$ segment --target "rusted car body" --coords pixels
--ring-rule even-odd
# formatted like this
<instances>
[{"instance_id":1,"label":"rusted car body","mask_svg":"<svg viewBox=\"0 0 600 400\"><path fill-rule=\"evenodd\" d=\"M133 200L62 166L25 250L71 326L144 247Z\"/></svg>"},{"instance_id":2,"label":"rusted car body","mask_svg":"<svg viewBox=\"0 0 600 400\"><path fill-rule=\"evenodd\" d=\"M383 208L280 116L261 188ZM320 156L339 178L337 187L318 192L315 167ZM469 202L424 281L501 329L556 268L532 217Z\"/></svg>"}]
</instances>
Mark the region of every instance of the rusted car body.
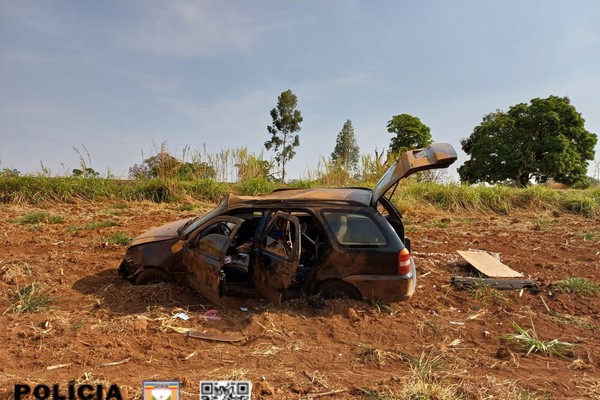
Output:
<instances>
[{"instance_id":1,"label":"rusted car body","mask_svg":"<svg viewBox=\"0 0 600 400\"><path fill-rule=\"evenodd\" d=\"M401 215L391 201L399 180L418 171L449 166L456 160L456 153L450 144L435 143L423 149L411 150L401 154L373 189L357 188L284 189L262 196L246 196L228 195L212 210L203 216L173 222L140 235L132 241L119 268L119 274L137 285L159 281L174 281L190 286L215 304L222 305L222 296L257 293L278 304L287 294L320 294L326 297L366 298L389 302L409 299L415 291L416 271L410 252L410 241L405 236Z\"/></svg>"}]
</instances>

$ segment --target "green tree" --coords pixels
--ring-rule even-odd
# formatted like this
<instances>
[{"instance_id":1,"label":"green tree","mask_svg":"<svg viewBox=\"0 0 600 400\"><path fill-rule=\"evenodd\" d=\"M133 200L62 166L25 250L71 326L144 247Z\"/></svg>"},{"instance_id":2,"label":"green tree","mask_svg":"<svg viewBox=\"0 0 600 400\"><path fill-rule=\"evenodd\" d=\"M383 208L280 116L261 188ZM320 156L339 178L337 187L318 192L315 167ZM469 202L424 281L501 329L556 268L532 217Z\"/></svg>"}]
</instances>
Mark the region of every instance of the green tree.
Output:
<instances>
[{"instance_id":1,"label":"green tree","mask_svg":"<svg viewBox=\"0 0 600 400\"><path fill-rule=\"evenodd\" d=\"M333 162L342 166L346 172L356 169L359 161L360 149L357 144L352 123L349 118L344 124L341 131L338 133L334 150L331 154L331 157Z\"/></svg>"},{"instance_id":2,"label":"green tree","mask_svg":"<svg viewBox=\"0 0 600 400\"><path fill-rule=\"evenodd\" d=\"M388 123L387 128L388 132L396 135L391 139L390 148L390 152L396 154L411 149L422 148L427 146L432 143L432 139L429 127L422 123L420 119L408 114L395 115Z\"/></svg>"},{"instance_id":3,"label":"green tree","mask_svg":"<svg viewBox=\"0 0 600 400\"><path fill-rule=\"evenodd\" d=\"M294 148L300 146L299 136L294 134L301 130L300 124L303 120L300 112L297 108L297 97L290 89L281 93L278 99L277 106L271 110L270 114L272 118L272 125L266 127L272 138L264 143L266 150L273 148L277 165L282 167L281 181L285 184L286 168L286 163L296 155Z\"/></svg>"},{"instance_id":4,"label":"green tree","mask_svg":"<svg viewBox=\"0 0 600 400\"><path fill-rule=\"evenodd\" d=\"M96 178L100 176L101 175L92 168L88 167L84 169L73 169L72 171L72 175L73 177L92 178Z\"/></svg>"},{"instance_id":5,"label":"green tree","mask_svg":"<svg viewBox=\"0 0 600 400\"><path fill-rule=\"evenodd\" d=\"M586 130L584 126L584 120L567 97L551 96L545 99L538 98L531 100L530 104L520 103L509 108L508 112L498 110L485 116L482 123L476 127L469 137L461 141L462 149L471 157L458 170L461 180L468 183L485 182L491 183L506 182L513 182L520 186L527 186L532 179L538 182L545 182L551 179L557 182L569 185L580 184L585 181L588 162L594 158L597 135Z\"/></svg>"}]
</instances>

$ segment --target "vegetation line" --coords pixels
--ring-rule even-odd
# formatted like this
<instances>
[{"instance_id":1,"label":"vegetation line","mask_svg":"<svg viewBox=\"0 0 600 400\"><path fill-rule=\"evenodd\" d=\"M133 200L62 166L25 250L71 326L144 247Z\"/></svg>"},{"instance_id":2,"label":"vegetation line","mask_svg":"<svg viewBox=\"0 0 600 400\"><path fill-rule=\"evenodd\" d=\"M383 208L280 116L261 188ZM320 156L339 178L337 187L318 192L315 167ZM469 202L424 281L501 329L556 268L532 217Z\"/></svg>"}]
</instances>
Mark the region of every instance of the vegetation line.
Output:
<instances>
[{"instance_id":1,"label":"vegetation line","mask_svg":"<svg viewBox=\"0 0 600 400\"><path fill-rule=\"evenodd\" d=\"M282 185L263 178L252 178L235 184L219 182L210 178L195 180L152 179L127 181L114 179L94 178L28 176L6 177L0 176L0 203L11 204L51 202L71 202L81 200L110 200L133 201L174 202L194 200L217 201L227 193L231 192L244 195L256 195L269 192L279 187L298 188L310 188L320 186L329 186L324 182L315 180L297 181L288 185ZM506 186L470 186L453 183L443 184L432 182L419 182L409 179L402 182L394 197L395 202L401 211L427 207L434 207L442 210L453 211L493 212L507 215L516 210L530 210L564 212L590 217L600 215L600 188L581 190L570 189L558 190L540 185L518 188ZM374 183L361 181L350 182L350 186L372 187Z\"/></svg>"}]
</instances>

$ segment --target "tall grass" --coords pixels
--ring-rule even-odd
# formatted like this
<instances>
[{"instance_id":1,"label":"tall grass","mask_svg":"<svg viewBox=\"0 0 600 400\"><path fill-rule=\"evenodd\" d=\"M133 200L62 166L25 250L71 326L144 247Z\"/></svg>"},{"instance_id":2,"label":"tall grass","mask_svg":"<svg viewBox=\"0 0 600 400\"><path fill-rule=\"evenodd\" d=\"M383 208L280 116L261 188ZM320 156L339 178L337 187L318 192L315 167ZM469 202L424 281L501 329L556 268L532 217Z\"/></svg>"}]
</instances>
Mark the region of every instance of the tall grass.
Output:
<instances>
[{"instance_id":1,"label":"tall grass","mask_svg":"<svg viewBox=\"0 0 600 400\"><path fill-rule=\"evenodd\" d=\"M0 174L0 203L37 203L45 201L66 202L81 200L113 200L134 201L147 200L158 202L184 201L189 198L217 201L225 194L231 191L246 195L256 195L270 192L282 186L273 178L274 162L265 160L262 153L254 154L243 148L222 150L212 155L206 150L192 152L188 147L184 148L182 158L173 157L164 144L155 148L158 170L153 179L118 180L89 174L78 177L52 177L49 171L43 168L44 172L37 175ZM492 186L469 186L456 183L440 183L434 174L419 174L402 181L393 199L401 211L411 210L417 207L429 206L449 211L493 212L503 214L509 214L516 210L559 211L590 217L600 215L600 188L581 190L559 190L540 185L518 188L498 185ZM347 170L325 158L321 159L316 170L308 172L308 179L289 182L285 187L302 188L352 186L373 187L392 160L385 151L375 151L375 155L363 155L357 170ZM89 154L84 147L86 157L77 149L82 170L92 169ZM206 171L201 168L192 168L182 173L181 169L188 165L205 166L214 172L207 178Z\"/></svg>"},{"instance_id":2,"label":"tall grass","mask_svg":"<svg viewBox=\"0 0 600 400\"><path fill-rule=\"evenodd\" d=\"M250 195L267 193L282 186L264 177L249 178L236 184L224 183L209 178L186 181L167 179L120 180L101 178L86 178L35 176L0 176L0 203L37 203L45 201L58 202L71 202L79 200L108 200L169 202L182 201L189 197L202 200L217 201L228 192ZM600 215L600 189L574 190L557 190L542 186L533 186L526 188L516 188L504 186L468 186L455 183L445 184L430 182L418 182L408 179L401 183L394 196L394 201L402 212L426 205L451 212L461 211L488 212L508 214L516 210L559 211L591 217ZM297 180L289 183L286 187L301 188L310 188L327 185L315 180ZM368 182L352 180L350 185L366 187L373 186Z\"/></svg>"},{"instance_id":3,"label":"tall grass","mask_svg":"<svg viewBox=\"0 0 600 400\"><path fill-rule=\"evenodd\" d=\"M420 204L428 204L447 211L456 211L493 212L503 214L508 214L516 210L553 211L562 211L589 217L600 214L600 194L598 189L588 190L557 190L542 186L533 186L525 188L517 188L505 186L470 186L453 183L443 184L432 182L417 182L410 180L402 182L394 197L396 203L403 212Z\"/></svg>"},{"instance_id":4,"label":"tall grass","mask_svg":"<svg viewBox=\"0 0 600 400\"><path fill-rule=\"evenodd\" d=\"M189 197L216 201L230 190L230 185L210 179L205 179L194 181L179 181L155 179L145 180L132 180L128 181L99 178L90 178L86 179L66 177L27 176L21 177L0 177L0 203L38 203L46 201L57 202L71 202L79 200L114 200L135 201L148 200L156 202L166 202L177 201Z\"/></svg>"}]
</instances>

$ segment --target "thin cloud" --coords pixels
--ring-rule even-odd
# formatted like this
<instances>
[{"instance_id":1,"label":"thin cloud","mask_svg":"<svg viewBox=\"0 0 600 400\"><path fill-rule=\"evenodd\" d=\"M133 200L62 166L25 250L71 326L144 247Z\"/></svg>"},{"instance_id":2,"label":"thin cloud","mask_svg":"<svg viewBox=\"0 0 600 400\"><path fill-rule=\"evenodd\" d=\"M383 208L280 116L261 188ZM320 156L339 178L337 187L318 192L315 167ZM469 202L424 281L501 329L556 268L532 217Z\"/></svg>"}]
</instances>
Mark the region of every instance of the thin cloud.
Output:
<instances>
[{"instance_id":1,"label":"thin cloud","mask_svg":"<svg viewBox=\"0 0 600 400\"><path fill-rule=\"evenodd\" d=\"M174 98L163 98L162 102L175 112L191 119L201 132L226 132L227 136L235 137L240 135L245 140L259 130L261 135L265 136L266 126L269 121L268 110L274 105L275 99L270 93L260 90L248 94L244 96L208 105L201 105L191 101ZM217 139L213 137L210 142L223 141L224 137Z\"/></svg>"},{"instance_id":2,"label":"thin cloud","mask_svg":"<svg viewBox=\"0 0 600 400\"><path fill-rule=\"evenodd\" d=\"M241 52L249 51L261 42L265 36L277 30L281 25L276 16L270 16L266 13L252 14L247 7L233 6L226 3L202 2L181 2L161 2L158 6L150 2L144 2L141 20L119 38L119 42L127 46L139 49L158 56L173 55L187 57L205 56L219 54L232 50Z\"/></svg>"}]
</instances>

